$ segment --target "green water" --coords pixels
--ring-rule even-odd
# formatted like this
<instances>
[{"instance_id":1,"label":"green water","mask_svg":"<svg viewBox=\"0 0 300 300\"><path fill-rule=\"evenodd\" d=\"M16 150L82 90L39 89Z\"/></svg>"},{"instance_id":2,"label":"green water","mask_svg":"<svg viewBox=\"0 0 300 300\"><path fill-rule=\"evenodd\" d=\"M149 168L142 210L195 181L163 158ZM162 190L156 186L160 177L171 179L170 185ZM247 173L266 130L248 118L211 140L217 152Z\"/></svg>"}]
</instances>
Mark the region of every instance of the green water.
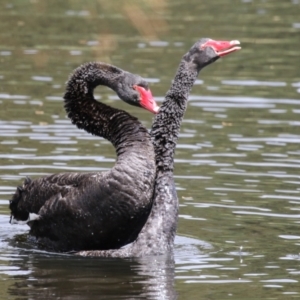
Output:
<instances>
[{"instance_id":1,"label":"green water","mask_svg":"<svg viewBox=\"0 0 300 300\"><path fill-rule=\"evenodd\" d=\"M266 1L243 0L201 1L81 1L1 0L0 5L0 245L0 299L175 299L177 294L178 299L294 299L300 297L299 229L300 215L300 152L299 148L300 138L300 75L298 66L300 42L300 1ZM145 77L158 101L162 101L182 56L196 40L202 37L229 40L241 40L242 50L218 61L201 72L191 95L188 109L182 127L176 154L175 175L180 204L180 215L173 262L170 257L150 257L136 260L82 259L38 251L26 242L27 227L9 225L8 199L26 175L34 178L46 174L68 171L104 170L113 166L115 156L113 147L106 141L92 136L75 128L65 116L62 97L66 80L74 68L87 61L104 61ZM149 113L119 101L111 90L101 87L95 91L103 102L128 111L139 118L150 129L153 118Z\"/></svg>"}]
</instances>

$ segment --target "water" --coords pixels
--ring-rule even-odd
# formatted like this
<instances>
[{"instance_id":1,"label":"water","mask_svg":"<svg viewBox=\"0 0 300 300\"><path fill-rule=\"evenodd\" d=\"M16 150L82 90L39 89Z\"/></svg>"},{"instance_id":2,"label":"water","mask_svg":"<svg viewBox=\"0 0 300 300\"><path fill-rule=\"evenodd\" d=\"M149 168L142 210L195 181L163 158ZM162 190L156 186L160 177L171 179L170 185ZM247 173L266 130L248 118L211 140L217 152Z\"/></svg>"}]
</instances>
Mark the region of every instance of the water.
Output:
<instances>
[{"instance_id":1,"label":"water","mask_svg":"<svg viewBox=\"0 0 300 300\"><path fill-rule=\"evenodd\" d=\"M77 1L14 1L0 1L0 179L0 299L174 299L177 295L179 299L292 299L300 297L299 279L300 271L299 231L300 213L300 152L299 148L300 78L297 64L300 44L299 1L235 1L200 2L195 0L179 1L130 1L118 3L99 0L86 3ZM39 251L26 241L27 227L9 225L8 200L16 187L27 176L36 177L52 173L68 171L100 171L109 169L113 165L115 157L113 147L106 141L89 135L75 128L65 116L62 100L65 81L72 70L83 62L96 60L108 62L147 78L158 101L162 101L172 79L181 57L200 36L218 39L237 39L241 41L243 50L218 61L202 71L193 89L177 147L175 176L180 203L180 214L174 256L154 257L139 259L88 259ZM108 89L101 87L96 90L98 97L106 103L129 111L150 128L153 117L147 112L124 104Z\"/></svg>"}]
</instances>

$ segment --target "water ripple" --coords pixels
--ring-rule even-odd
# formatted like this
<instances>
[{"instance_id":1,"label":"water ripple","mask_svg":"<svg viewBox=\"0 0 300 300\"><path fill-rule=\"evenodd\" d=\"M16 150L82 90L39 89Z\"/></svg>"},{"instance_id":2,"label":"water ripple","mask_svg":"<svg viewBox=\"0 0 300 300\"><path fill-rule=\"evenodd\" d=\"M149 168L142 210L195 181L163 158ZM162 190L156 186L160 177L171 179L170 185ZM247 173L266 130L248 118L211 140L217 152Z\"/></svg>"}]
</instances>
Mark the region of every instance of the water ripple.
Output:
<instances>
[{"instance_id":1,"label":"water ripple","mask_svg":"<svg viewBox=\"0 0 300 300\"><path fill-rule=\"evenodd\" d=\"M232 85L251 86L261 86L278 87L282 87L287 85L286 82L278 82L266 81L248 80L222 80L221 83L225 85Z\"/></svg>"},{"instance_id":2,"label":"water ripple","mask_svg":"<svg viewBox=\"0 0 300 300\"><path fill-rule=\"evenodd\" d=\"M261 213L257 212L241 211L233 211L231 212L235 214L248 215L264 216L267 217L276 217L281 218L298 219L300 218L300 214L289 214L271 213Z\"/></svg>"}]
</instances>

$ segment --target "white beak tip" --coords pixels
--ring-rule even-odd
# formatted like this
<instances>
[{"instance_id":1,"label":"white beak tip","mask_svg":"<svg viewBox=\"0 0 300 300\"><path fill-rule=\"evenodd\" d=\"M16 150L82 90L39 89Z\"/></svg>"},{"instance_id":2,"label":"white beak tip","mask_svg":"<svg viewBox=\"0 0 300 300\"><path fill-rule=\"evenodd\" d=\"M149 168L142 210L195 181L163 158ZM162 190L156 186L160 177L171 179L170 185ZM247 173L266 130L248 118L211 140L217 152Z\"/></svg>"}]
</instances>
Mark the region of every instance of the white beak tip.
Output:
<instances>
[{"instance_id":1,"label":"white beak tip","mask_svg":"<svg viewBox=\"0 0 300 300\"><path fill-rule=\"evenodd\" d=\"M231 42L230 40L230 45L240 45L240 41L236 40L232 40Z\"/></svg>"}]
</instances>

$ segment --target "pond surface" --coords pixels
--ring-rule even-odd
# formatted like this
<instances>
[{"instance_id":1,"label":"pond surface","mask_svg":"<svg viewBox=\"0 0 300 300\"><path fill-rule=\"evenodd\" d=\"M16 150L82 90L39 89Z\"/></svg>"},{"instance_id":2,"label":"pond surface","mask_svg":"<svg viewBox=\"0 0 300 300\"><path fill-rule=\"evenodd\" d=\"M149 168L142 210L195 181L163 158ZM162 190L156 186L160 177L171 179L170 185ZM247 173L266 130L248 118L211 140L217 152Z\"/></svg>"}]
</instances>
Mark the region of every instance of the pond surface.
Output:
<instances>
[{"instance_id":1,"label":"pond surface","mask_svg":"<svg viewBox=\"0 0 300 300\"><path fill-rule=\"evenodd\" d=\"M300 1L259 0L179 1L132 0L128 1L70 1L13 0L0 2L0 195L0 299L176 299L300 299L300 187L300 75L298 66L300 42ZM76 129L65 115L62 98L65 82L74 68L87 61L105 61L147 78L158 101L162 101L182 56L200 36L226 40L239 39L242 44L243 50L218 61L201 72L191 95L188 109L182 127L176 154L175 175L180 205L180 214L174 256L150 257L139 259L90 259L39 251L26 241L27 227L9 225L8 200L27 175L34 178L44 175L67 171L102 171L112 167L115 159L114 150L108 142ZM136 116L150 129L153 118L148 112L129 106L118 100L112 91L101 87L96 90L99 99L110 105L124 109Z\"/></svg>"}]
</instances>

